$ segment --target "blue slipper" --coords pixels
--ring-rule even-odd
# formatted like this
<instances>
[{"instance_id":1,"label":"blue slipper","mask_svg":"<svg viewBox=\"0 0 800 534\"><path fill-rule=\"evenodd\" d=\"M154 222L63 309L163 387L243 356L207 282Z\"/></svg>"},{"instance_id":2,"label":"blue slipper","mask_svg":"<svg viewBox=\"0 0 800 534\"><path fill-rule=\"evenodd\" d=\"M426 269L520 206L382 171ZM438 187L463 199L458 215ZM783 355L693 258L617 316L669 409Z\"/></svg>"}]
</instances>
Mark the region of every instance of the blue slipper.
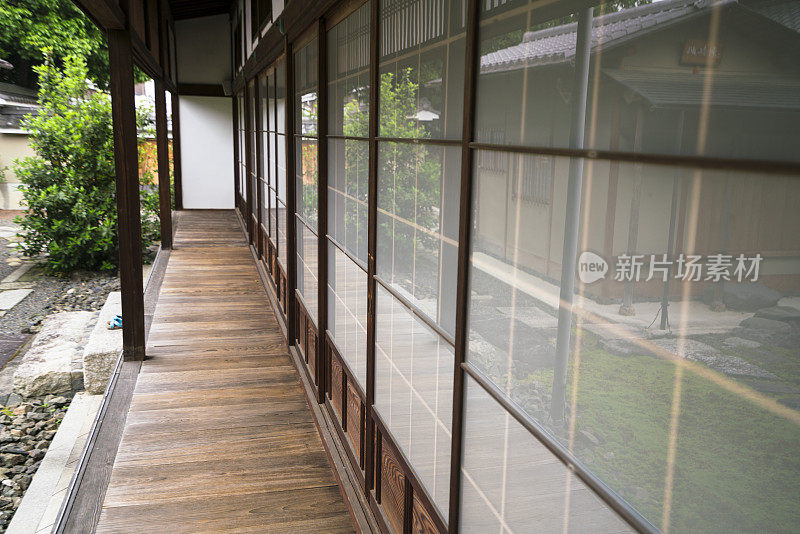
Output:
<instances>
[{"instance_id":1,"label":"blue slipper","mask_svg":"<svg viewBox=\"0 0 800 534\"><path fill-rule=\"evenodd\" d=\"M113 320L108 321L107 326L108 329L111 330L121 329L122 327L122 316L118 314L111 319Z\"/></svg>"}]
</instances>

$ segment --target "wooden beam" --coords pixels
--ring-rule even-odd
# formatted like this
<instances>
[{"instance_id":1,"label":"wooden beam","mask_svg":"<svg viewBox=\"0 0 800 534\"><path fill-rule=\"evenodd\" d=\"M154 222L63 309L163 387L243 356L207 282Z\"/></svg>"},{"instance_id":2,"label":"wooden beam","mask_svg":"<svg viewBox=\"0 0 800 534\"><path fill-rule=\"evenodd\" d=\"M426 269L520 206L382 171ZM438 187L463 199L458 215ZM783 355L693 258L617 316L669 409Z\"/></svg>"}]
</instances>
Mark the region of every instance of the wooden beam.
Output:
<instances>
[{"instance_id":1,"label":"wooden beam","mask_svg":"<svg viewBox=\"0 0 800 534\"><path fill-rule=\"evenodd\" d=\"M161 248L172 249L172 229L171 210L172 206L171 199L169 149L167 130L166 99L166 90L162 81L155 80L155 93L156 134L158 169L159 211L161 231Z\"/></svg>"},{"instance_id":2,"label":"wooden beam","mask_svg":"<svg viewBox=\"0 0 800 534\"><path fill-rule=\"evenodd\" d=\"M145 355L145 335L142 271L142 253L138 163L138 149L134 94L133 55L130 34L123 30L111 30L107 32L109 55L116 178L116 197L118 214L119 262L122 297L123 332L123 350L125 360L143 360Z\"/></svg>"},{"instance_id":3,"label":"wooden beam","mask_svg":"<svg viewBox=\"0 0 800 534\"><path fill-rule=\"evenodd\" d=\"M116 2L105 0L75 0L76 5L94 21L102 30L123 30L126 26L126 19L125 15Z\"/></svg>"},{"instance_id":4,"label":"wooden beam","mask_svg":"<svg viewBox=\"0 0 800 534\"><path fill-rule=\"evenodd\" d=\"M222 84L201 84L179 83L178 86L178 93L182 95L191 96L226 97Z\"/></svg>"},{"instance_id":5,"label":"wooden beam","mask_svg":"<svg viewBox=\"0 0 800 534\"><path fill-rule=\"evenodd\" d=\"M178 93L172 91L171 95L172 101L172 123L173 145L173 158L174 210L183 210L182 199L182 180L181 157L180 117L180 106Z\"/></svg>"}]
</instances>

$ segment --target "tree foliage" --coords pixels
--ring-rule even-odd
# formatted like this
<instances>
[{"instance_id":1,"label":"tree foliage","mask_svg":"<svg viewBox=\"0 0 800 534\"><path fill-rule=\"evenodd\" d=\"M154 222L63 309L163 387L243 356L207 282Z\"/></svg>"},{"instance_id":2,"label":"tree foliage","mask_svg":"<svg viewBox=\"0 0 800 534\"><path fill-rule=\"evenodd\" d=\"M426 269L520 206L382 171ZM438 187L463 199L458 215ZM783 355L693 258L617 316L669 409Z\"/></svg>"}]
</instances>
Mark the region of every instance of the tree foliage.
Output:
<instances>
[{"instance_id":1,"label":"tree foliage","mask_svg":"<svg viewBox=\"0 0 800 534\"><path fill-rule=\"evenodd\" d=\"M67 56L59 69L49 57L36 70L40 80L39 99L40 108L37 113L26 117L24 127L31 132L31 143L36 155L15 162L15 172L22 183L21 190L27 209L26 216L18 218L24 240L22 246L25 256L46 255L46 268L51 272L69 272L75 270L114 270L118 264L117 214L115 196L115 170L113 152L113 136L110 97L105 93L90 91L86 89L87 65L81 57ZM153 218L152 208L144 200L142 213L144 229ZM146 247L153 235L143 232ZM145 186L145 195L155 194L150 187Z\"/></svg>"},{"instance_id":2,"label":"tree foliage","mask_svg":"<svg viewBox=\"0 0 800 534\"><path fill-rule=\"evenodd\" d=\"M0 57L12 61L19 77L25 77L30 66L34 66L44 62L45 50L49 50L58 64L68 56L79 56L86 60L88 77L100 87L106 87L108 83L108 61L107 48L103 34L70 0L4 0L0 5ZM34 79L29 81L17 79L15 82L22 85L33 86Z\"/></svg>"}]
</instances>

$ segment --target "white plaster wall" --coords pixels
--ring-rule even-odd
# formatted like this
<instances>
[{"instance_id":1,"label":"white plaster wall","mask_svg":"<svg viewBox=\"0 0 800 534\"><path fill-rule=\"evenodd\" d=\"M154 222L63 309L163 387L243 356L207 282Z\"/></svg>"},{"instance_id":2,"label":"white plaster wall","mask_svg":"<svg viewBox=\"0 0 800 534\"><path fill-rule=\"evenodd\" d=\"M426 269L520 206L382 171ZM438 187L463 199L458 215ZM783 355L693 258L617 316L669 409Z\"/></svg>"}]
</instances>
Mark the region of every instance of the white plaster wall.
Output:
<instances>
[{"instance_id":1,"label":"white plaster wall","mask_svg":"<svg viewBox=\"0 0 800 534\"><path fill-rule=\"evenodd\" d=\"M29 138L25 133L0 133L0 169L5 169L5 182L0 182L0 209L5 210L19 210L24 208L21 203L22 199L22 194L17 190L21 183L13 171L14 160L18 158L21 159L35 154L30 145Z\"/></svg>"},{"instance_id":2,"label":"white plaster wall","mask_svg":"<svg viewBox=\"0 0 800 534\"><path fill-rule=\"evenodd\" d=\"M180 113L181 157L183 193L183 206L187 209L234 209L232 98L222 97L206 97L180 96Z\"/></svg>"}]
</instances>

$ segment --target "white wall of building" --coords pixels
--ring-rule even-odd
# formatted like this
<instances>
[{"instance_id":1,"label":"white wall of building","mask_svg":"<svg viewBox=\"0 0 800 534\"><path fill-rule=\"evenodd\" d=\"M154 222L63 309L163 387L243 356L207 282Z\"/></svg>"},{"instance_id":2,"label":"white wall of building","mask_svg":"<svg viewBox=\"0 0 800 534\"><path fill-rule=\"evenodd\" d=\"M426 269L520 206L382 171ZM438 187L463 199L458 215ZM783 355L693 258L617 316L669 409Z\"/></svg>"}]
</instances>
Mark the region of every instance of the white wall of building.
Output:
<instances>
[{"instance_id":1,"label":"white wall of building","mask_svg":"<svg viewBox=\"0 0 800 534\"><path fill-rule=\"evenodd\" d=\"M183 207L187 209L234 209L233 146L232 99L225 97L206 97L180 96L181 165L182 169Z\"/></svg>"}]
</instances>

